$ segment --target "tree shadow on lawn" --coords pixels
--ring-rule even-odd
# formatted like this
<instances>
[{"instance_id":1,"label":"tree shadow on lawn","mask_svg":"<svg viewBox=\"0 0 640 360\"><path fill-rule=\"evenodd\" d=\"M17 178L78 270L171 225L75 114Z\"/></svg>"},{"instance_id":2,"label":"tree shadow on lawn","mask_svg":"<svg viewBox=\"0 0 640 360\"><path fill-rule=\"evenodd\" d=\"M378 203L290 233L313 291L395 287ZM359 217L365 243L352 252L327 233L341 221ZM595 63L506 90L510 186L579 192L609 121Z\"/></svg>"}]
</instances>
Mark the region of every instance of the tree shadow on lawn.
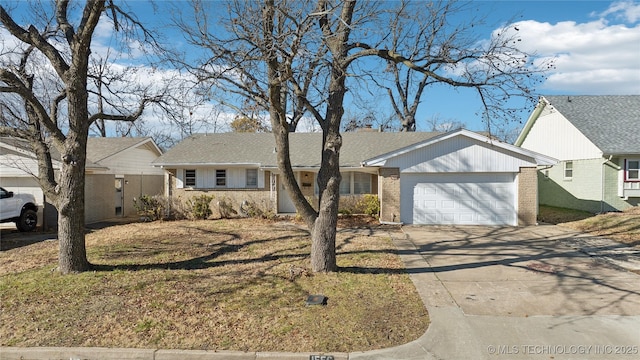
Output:
<instances>
[{"instance_id":1,"label":"tree shadow on lawn","mask_svg":"<svg viewBox=\"0 0 640 360\"><path fill-rule=\"evenodd\" d=\"M199 228L189 227L189 231L195 229L198 233L228 236L227 240L214 244L217 249L207 254L180 261L162 262L139 264L92 264L92 270L108 272L118 270L131 271L154 270L199 270L230 265L243 265L275 261L279 263L291 262L308 259L310 255L310 241L294 246L278 249L257 257L221 260L215 260L226 255L238 254L253 245L261 245L287 240L296 242L309 236L307 231L301 230L296 234L289 234L278 237L257 239L239 243L233 243L243 239L239 234L231 232L222 232ZM375 250L353 250L349 251L341 250L352 243L353 239L362 234L353 233L341 239L336 249L338 256L374 254L387 254L396 255L400 253L394 248L387 248ZM338 268L338 272L360 274L401 274L408 273L406 269L400 268L345 266ZM112 251L102 257L103 261L110 258L114 260L123 254L131 254L131 249L123 249L115 252ZM149 251L143 255L156 255L164 250L154 248L150 246Z\"/></svg>"},{"instance_id":2,"label":"tree shadow on lawn","mask_svg":"<svg viewBox=\"0 0 640 360\"><path fill-rule=\"evenodd\" d=\"M138 264L96 264L92 265L94 271L108 271L123 270L130 271L153 270L199 270L230 265L239 265L279 260L304 258L307 254L299 254L295 253L287 254L276 254L285 251L293 251L298 250L306 246L289 247L285 249L280 249L256 258L247 258L223 260L215 261L222 256L240 252L252 245L263 244L281 240L285 240L295 238L303 238L305 235L299 235L293 236L289 235L280 237L254 240L238 244L229 243L240 238L234 234L229 235L235 235L231 239L215 245L217 249L209 254L184 260L158 263Z\"/></svg>"}]
</instances>

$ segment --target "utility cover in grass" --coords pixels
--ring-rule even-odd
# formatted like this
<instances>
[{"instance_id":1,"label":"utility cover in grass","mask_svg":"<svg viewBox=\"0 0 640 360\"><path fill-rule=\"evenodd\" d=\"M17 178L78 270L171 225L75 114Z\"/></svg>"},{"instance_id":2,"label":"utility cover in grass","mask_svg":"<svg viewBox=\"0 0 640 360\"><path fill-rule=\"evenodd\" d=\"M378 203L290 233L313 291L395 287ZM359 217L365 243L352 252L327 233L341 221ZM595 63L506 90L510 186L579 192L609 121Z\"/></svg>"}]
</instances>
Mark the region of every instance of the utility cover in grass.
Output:
<instances>
[{"instance_id":1,"label":"utility cover in grass","mask_svg":"<svg viewBox=\"0 0 640 360\"><path fill-rule=\"evenodd\" d=\"M327 305L327 301L328 299L326 296L322 295L309 295L306 301L306 305Z\"/></svg>"}]
</instances>

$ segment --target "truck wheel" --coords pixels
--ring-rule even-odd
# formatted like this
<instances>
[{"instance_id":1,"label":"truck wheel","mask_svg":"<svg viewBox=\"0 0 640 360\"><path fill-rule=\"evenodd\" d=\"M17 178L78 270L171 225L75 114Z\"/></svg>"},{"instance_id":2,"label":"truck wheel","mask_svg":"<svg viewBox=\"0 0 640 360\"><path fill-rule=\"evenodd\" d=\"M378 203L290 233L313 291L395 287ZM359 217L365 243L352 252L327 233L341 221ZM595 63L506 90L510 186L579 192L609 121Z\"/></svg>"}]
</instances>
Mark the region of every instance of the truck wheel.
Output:
<instances>
[{"instance_id":1,"label":"truck wheel","mask_svg":"<svg viewBox=\"0 0 640 360\"><path fill-rule=\"evenodd\" d=\"M22 212L20 217L17 222L16 225L19 231L25 232L29 232L35 230L37 223L37 214L34 210L27 209Z\"/></svg>"}]
</instances>

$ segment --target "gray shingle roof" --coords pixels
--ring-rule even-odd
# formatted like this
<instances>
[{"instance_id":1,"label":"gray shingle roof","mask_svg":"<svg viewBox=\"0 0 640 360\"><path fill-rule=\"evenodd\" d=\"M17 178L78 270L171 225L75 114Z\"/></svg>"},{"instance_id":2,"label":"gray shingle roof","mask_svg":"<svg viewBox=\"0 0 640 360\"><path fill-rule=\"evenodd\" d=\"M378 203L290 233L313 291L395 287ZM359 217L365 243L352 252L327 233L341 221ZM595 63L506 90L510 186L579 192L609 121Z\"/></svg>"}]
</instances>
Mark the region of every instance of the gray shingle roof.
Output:
<instances>
[{"instance_id":1,"label":"gray shingle roof","mask_svg":"<svg viewBox=\"0 0 640 360\"><path fill-rule=\"evenodd\" d=\"M640 154L640 95L570 96L544 96L552 105L605 154L611 155L618 154Z\"/></svg>"},{"instance_id":2,"label":"gray shingle roof","mask_svg":"<svg viewBox=\"0 0 640 360\"><path fill-rule=\"evenodd\" d=\"M198 134L185 139L154 161L153 165L183 165L236 164L259 164L264 167L277 167L274 135L269 133L218 133L214 134ZM438 135L439 133L416 132L410 133L351 132L342 134L343 142L340 154L340 163L342 167L359 167L362 161L426 140ZM290 133L291 162L294 167L319 167L321 160L321 151L322 133Z\"/></svg>"},{"instance_id":3,"label":"gray shingle roof","mask_svg":"<svg viewBox=\"0 0 640 360\"><path fill-rule=\"evenodd\" d=\"M29 141L23 139L10 137L0 137L0 142L7 144L7 145L15 147L33 154L33 150ZM99 169L104 168L96 163L87 155L86 168L91 169ZM57 161L61 161L61 157L59 153L54 146L49 147L52 160ZM89 149L86 151L89 152Z\"/></svg>"}]
</instances>

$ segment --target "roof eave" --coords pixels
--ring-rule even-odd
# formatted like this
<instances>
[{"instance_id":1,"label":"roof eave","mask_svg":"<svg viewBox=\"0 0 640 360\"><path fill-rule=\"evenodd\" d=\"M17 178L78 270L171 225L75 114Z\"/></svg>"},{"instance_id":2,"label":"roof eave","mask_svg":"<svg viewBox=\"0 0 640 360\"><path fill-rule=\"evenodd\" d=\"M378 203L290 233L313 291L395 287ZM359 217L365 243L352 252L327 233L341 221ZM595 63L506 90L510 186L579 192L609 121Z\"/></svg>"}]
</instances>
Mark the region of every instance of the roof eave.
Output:
<instances>
[{"instance_id":1,"label":"roof eave","mask_svg":"<svg viewBox=\"0 0 640 360\"><path fill-rule=\"evenodd\" d=\"M256 167L263 167L261 163L223 163L219 162L203 163L195 163L173 162L157 162L152 163L153 168L154 167L166 168L167 167L187 167L191 166L196 167L210 166L213 167L218 166L245 167L249 166Z\"/></svg>"},{"instance_id":2,"label":"roof eave","mask_svg":"<svg viewBox=\"0 0 640 360\"><path fill-rule=\"evenodd\" d=\"M538 103L529 117L518 137L514 143L515 146L521 146L534 124L544 109L549 103L543 96L541 96Z\"/></svg>"}]
</instances>

